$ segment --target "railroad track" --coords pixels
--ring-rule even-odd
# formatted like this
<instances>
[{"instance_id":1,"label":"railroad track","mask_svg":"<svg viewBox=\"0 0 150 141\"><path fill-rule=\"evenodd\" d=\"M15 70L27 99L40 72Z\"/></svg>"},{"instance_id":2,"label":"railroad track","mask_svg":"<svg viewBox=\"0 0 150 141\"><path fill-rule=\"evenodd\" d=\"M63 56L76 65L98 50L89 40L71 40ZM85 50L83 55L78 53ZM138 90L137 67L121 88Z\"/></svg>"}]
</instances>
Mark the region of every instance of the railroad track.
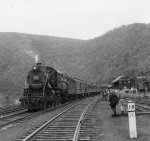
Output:
<instances>
[{"instance_id":1,"label":"railroad track","mask_svg":"<svg viewBox=\"0 0 150 141\"><path fill-rule=\"evenodd\" d=\"M24 120L31 119L39 115L44 114L51 111L64 106L73 102L69 102L62 105L59 105L53 108L48 109L32 113L26 112L28 111L24 109L24 110L9 114L5 115L1 115L0 118L0 129L1 129L6 126L12 125L13 124L18 123ZM74 102L76 102L75 100Z\"/></svg>"},{"instance_id":2,"label":"railroad track","mask_svg":"<svg viewBox=\"0 0 150 141\"><path fill-rule=\"evenodd\" d=\"M150 114L150 106L146 105L146 104L137 103L135 104L137 111L136 109L136 114Z\"/></svg>"},{"instance_id":3,"label":"railroad track","mask_svg":"<svg viewBox=\"0 0 150 141\"><path fill-rule=\"evenodd\" d=\"M90 128L92 127L91 120L91 113L94 106L97 102L98 101L98 97L94 98L90 98L72 106L59 114L45 123L42 124L35 128L24 136L19 139L16 140L19 141L32 141L30 140L37 141L71 141L90 140L92 135Z\"/></svg>"},{"instance_id":4,"label":"railroad track","mask_svg":"<svg viewBox=\"0 0 150 141\"><path fill-rule=\"evenodd\" d=\"M19 111L25 109L20 106L12 106L10 107L6 107L0 108L0 116L6 114L13 112Z\"/></svg>"},{"instance_id":5,"label":"railroad track","mask_svg":"<svg viewBox=\"0 0 150 141\"><path fill-rule=\"evenodd\" d=\"M17 116L26 112L28 112L28 110L24 109L22 110L21 110L9 113L8 114L0 115L0 120L4 120L10 118L14 116Z\"/></svg>"},{"instance_id":6,"label":"railroad track","mask_svg":"<svg viewBox=\"0 0 150 141\"><path fill-rule=\"evenodd\" d=\"M1 116L0 119L0 129L1 129L6 126L14 124L20 122L24 120L31 119L37 116L45 113L60 107L66 105L65 103L64 105L63 105L53 108L41 111L31 113L26 110L27 109L18 112L9 114L5 116Z\"/></svg>"},{"instance_id":7,"label":"railroad track","mask_svg":"<svg viewBox=\"0 0 150 141\"><path fill-rule=\"evenodd\" d=\"M138 98L139 99L128 98L127 100L126 98L125 104L125 108L128 108L127 104L128 106L128 101L131 100L135 103L135 111L136 115L146 114L150 114L150 99L146 99Z\"/></svg>"},{"instance_id":8,"label":"railroad track","mask_svg":"<svg viewBox=\"0 0 150 141\"><path fill-rule=\"evenodd\" d=\"M27 110L23 110L18 112L13 113L0 117L0 128L3 128L5 126L12 125L10 124L16 123L26 118L31 116L31 113L28 113Z\"/></svg>"},{"instance_id":9,"label":"railroad track","mask_svg":"<svg viewBox=\"0 0 150 141\"><path fill-rule=\"evenodd\" d=\"M136 112L137 115L144 114L150 114L150 99L148 98L146 99L145 97L144 99L142 98L140 99L135 100Z\"/></svg>"}]
</instances>

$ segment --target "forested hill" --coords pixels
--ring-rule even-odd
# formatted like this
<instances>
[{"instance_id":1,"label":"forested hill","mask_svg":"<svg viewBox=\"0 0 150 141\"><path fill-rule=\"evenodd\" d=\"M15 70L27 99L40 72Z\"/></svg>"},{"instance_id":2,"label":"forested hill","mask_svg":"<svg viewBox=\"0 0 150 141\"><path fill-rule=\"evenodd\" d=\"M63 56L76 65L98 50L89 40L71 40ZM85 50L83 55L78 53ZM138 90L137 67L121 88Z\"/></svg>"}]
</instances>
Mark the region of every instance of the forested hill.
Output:
<instances>
[{"instance_id":1,"label":"forested hill","mask_svg":"<svg viewBox=\"0 0 150 141\"><path fill-rule=\"evenodd\" d=\"M19 91L23 90L23 86L27 72L35 62L33 58L37 53L43 62L48 65L52 66L57 69L64 73L68 73L69 75L77 77L85 80L97 82L108 82L119 75L125 74L128 75L137 75L141 73L145 70L146 66L150 66L150 24L132 24L130 25L124 26L114 29L99 37L89 40L81 40L65 38L45 36L24 34L18 33L0 33L0 91L8 92L15 91Z\"/></svg>"},{"instance_id":2,"label":"forested hill","mask_svg":"<svg viewBox=\"0 0 150 141\"><path fill-rule=\"evenodd\" d=\"M83 46L86 42L87 41L65 38L54 37L44 36L34 35L15 33L0 33L0 92L2 92L23 91L24 84L27 73L32 67L32 65L35 65L35 58L34 60L35 55L38 55L41 61L47 65L51 66L61 71L66 73L66 72L70 74L73 70L76 70L76 62L78 62L78 58L82 55L81 54L83 47L80 46ZM76 73L79 71L73 71Z\"/></svg>"},{"instance_id":3,"label":"forested hill","mask_svg":"<svg viewBox=\"0 0 150 141\"><path fill-rule=\"evenodd\" d=\"M140 24L136 23L138 24L133 24L114 29L101 36L91 40L88 42L86 52L82 59L83 59L85 64L84 68L86 68L85 72L88 72L88 76L90 76L92 80L96 80L100 82L107 81L111 80L119 75L125 74L131 76L136 75L140 75L146 68L150 66L150 24ZM82 73L86 75L85 77L87 77L87 73Z\"/></svg>"}]
</instances>

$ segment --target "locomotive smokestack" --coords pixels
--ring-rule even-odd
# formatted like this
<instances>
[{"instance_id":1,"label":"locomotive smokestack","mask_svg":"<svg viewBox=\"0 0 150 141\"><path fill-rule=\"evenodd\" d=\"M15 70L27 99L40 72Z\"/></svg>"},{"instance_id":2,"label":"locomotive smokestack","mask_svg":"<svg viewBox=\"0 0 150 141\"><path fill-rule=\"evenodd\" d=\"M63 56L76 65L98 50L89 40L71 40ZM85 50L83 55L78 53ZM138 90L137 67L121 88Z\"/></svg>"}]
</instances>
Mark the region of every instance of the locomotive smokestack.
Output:
<instances>
[{"instance_id":1,"label":"locomotive smokestack","mask_svg":"<svg viewBox=\"0 0 150 141\"><path fill-rule=\"evenodd\" d=\"M36 66L39 68L43 65L42 64L39 59L39 56L37 55L35 55Z\"/></svg>"},{"instance_id":2,"label":"locomotive smokestack","mask_svg":"<svg viewBox=\"0 0 150 141\"><path fill-rule=\"evenodd\" d=\"M37 65L39 59L38 55L35 55L35 60Z\"/></svg>"}]
</instances>

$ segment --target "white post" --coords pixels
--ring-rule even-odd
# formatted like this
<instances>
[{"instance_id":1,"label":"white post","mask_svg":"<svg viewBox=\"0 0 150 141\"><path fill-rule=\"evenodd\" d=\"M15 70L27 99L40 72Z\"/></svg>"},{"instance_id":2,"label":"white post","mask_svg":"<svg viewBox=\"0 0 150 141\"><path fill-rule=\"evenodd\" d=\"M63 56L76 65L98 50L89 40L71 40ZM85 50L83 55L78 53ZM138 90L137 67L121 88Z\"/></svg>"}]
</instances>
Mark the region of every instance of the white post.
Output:
<instances>
[{"instance_id":1,"label":"white post","mask_svg":"<svg viewBox=\"0 0 150 141\"><path fill-rule=\"evenodd\" d=\"M136 124L135 109L135 103L133 101L129 100L128 103L128 114L129 124L129 128L130 138L137 138L137 133Z\"/></svg>"}]
</instances>

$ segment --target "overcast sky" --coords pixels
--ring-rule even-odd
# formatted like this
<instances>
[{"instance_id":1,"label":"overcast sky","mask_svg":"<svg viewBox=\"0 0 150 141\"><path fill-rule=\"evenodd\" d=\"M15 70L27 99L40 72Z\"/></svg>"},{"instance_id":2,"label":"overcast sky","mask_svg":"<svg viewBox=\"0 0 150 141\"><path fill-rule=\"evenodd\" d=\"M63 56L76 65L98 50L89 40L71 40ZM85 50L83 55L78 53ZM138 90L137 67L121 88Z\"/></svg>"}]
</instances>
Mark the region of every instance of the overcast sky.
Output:
<instances>
[{"instance_id":1,"label":"overcast sky","mask_svg":"<svg viewBox=\"0 0 150 141\"><path fill-rule=\"evenodd\" d=\"M0 32L16 32L47 35L52 36L64 37L68 37L82 39L90 39L99 36L112 29L124 25L134 23L149 23L150 19L150 0L0 0Z\"/></svg>"}]
</instances>

